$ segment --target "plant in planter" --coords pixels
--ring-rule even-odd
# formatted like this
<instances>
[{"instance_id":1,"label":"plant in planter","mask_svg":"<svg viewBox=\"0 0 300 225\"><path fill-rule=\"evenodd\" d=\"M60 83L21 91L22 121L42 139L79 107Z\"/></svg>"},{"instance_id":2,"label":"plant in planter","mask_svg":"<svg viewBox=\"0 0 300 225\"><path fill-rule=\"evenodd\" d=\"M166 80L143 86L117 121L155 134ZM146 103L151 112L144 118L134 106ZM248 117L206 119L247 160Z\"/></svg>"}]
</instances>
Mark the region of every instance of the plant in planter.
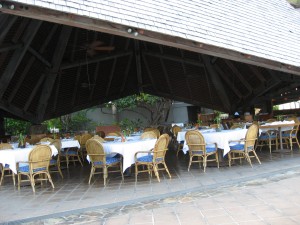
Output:
<instances>
[{"instance_id":1,"label":"plant in planter","mask_svg":"<svg viewBox=\"0 0 300 225\"><path fill-rule=\"evenodd\" d=\"M23 148L25 148L26 143L25 142L25 136L21 133L19 134L18 143L19 141L18 147Z\"/></svg>"},{"instance_id":2,"label":"plant in planter","mask_svg":"<svg viewBox=\"0 0 300 225\"><path fill-rule=\"evenodd\" d=\"M217 111L215 111L215 116L214 121L218 126L217 131L220 131L221 129L221 124L220 126L221 122L221 119L222 121L221 116L221 112Z\"/></svg>"}]
</instances>

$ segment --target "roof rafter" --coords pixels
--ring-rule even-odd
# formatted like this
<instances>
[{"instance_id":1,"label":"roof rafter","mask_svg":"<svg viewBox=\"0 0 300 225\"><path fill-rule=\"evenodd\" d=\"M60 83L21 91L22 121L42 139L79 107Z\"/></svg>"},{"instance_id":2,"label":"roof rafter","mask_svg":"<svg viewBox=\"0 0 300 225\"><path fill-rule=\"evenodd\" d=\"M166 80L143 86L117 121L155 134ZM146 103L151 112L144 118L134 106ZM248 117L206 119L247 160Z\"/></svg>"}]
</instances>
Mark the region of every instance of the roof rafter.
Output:
<instances>
[{"instance_id":1,"label":"roof rafter","mask_svg":"<svg viewBox=\"0 0 300 225\"><path fill-rule=\"evenodd\" d=\"M59 40L54 52L52 60L52 64L53 66L51 70L48 70L48 73L46 73L46 80L45 80L42 94L40 98L38 106L39 116L36 121L42 121L45 113L46 108L48 104L48 99L50 98L54 85L56 79L60 68L60 64L62 60L68 41L72 30L72 27L67 26L63 26L60 35Z\"/></svg>"},{"instance_id":2,"label":"roof rafter","mask_svg":"<svg viewBox=\"0 0 300 225\"><path fill-rule=\"evenodd\" d=\"M21 62L33 39L40 26L42 23L42 21L33 20L30 24L27 30L22 39L22 41L24 44L23 48L17 49L15 51L5 71L1 77L0 82L0 98L2 97L7 87Z\"/></svg>"}]
</instances>

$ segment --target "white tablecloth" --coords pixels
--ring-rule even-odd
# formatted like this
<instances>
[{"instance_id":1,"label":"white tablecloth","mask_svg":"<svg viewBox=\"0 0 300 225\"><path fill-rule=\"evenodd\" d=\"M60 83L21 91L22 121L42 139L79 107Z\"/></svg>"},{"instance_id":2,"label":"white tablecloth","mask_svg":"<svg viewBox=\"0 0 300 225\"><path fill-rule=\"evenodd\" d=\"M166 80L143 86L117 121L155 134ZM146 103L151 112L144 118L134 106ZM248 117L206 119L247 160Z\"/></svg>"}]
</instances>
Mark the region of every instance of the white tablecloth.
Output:
<instances>
[{"instance_id":1,"label":"white tablecloth","mask_svg":"<svg viewBox=\"0 0 300 225\"><path fill-rule=\"evenodd\" d=\"M63 139L61 140L62 148L62 149L66 148L70 148L75 147L80 148L80 145L78 140L68 139Z\"/></svg>"},{"instance_id":2,"label":"white tablecloth","mask_svg":"<svg viewBox=\"0 0 300 225\"><path fill-rule=\"evenodd\" d=\"M123 172L129 167L133 164L135 163L134 158L135 153L139 151L148 151L154 147L157 140L158 139L149 139L143 140L137 139L139 140L129 140L125 142L116 141L114 142L106 142L102 143L106 154L110 154L111 152L115 152L121 154L123 157ZM146 154L140 154L138 157L145 155ZM87 159L89 162L89 158L87 155Z\"/></svg>"},{"instance_id":3,"label":"white tablecloth","mask_svg":"<svg viewBox=\"0 0 300 225\"><path fill-rule=\"evenodd\" d=\"M30 152L35 146L29 146L25 148L18 148L6 150L0 150L0 164L1 162L4 167L6 163L7 164L8 164L10 169L16 174L17 174L16 163L19 162L24 161L28 161L28 157ZM50 145L52 152L52 154L53 156L58 154L58 152L54 145Z\"/></svg>"},{"instance_id":4,"label":"white tablecloth","mask_svg":"<svg viewBox=\"0 0 300 225\"><path fill-rule=\"evenodd\" d=\"M260 125L260 131L263 132L270 130L279 130L280 127L282 132L283 131L292 130L294 125L295 125L295 122L293 121L274 121L276 122L266 123L262 125ZM266 129L262 128L265 126L273 126L272 128L268 127L270 128L264 128ZM286 125L290 125L291 126L286 126Z\"/></svg>"},{"instance_id":5,"label":"white tablecloth","mask_svg":"<svg viewBox=\"0 0 300 225\"><path fill-rule=\"evenodd\" d=\"M218 148L223 149L223 153L224 157L230 150L230 147L229 142L232 141L239 140L246 137L245 136L247 131L247 129L238 129L234 130L223 130L220 132L211 131L207 132L208 131L201 132L205 139L206 143L217 143ZM188 131L183 131L179 132L177 137L177 141L184 141L183 151L185 154L188 150L188 147L185 140L185 133Z\"/></svg>"}]
</instances>

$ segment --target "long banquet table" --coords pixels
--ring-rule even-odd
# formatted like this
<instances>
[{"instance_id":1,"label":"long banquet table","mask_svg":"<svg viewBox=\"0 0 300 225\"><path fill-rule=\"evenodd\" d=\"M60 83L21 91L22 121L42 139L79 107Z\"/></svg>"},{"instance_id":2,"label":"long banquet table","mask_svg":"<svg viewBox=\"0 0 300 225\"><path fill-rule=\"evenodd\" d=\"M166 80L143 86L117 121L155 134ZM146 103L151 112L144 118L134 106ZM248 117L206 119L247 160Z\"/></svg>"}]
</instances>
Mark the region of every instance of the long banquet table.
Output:
<instances>
[{"instance_id":1,"label":"long banquet table","mask_svg":"<svg viewBox=\"0 0 300 225\"><path fill-rule=\"evenodd\" d=\"M30 145L25 148L18 148L3 150L0 151L0 164L1 162L4 167L6 163L7 164L8 164L10 169L16 174L17 174L17 170L16 165L18 162L27 161L28 161L28 157L30 152L35 146L34 145ZM52 155L54 156L58 154L58 152L54 145L50 145L52 151Z\"/></svg>"},{"instance_id":2,"label":"long banquet table","mask_svg":"<svg viewBox=\"0 0 300 225\"><path fill-rule=\"evenodd\" d=\"M112 153L112 152L121 154L123 157L123 172L133 164L135 163L134 158L135 153L139 151L148 151L154 148L157 139L147 139L143 140L136 138L129 139L125 142L121 142L119 139L115 141L111 141L102 143L104 148L105 153L108 154ZM87 155L87 159L89 162L89 158ZM142 156L146 154L144 154L139 155Z\"/></svg>"},{"instance_id":3,"label":"long banquet table","mask_svg":"<svg viewBox=\"0 0 300 225\"><path fill-rule=\"evenodd\" d=\"M245 137L247 130L248 129L244 129L239 128L232 130L223 130L219 132L214 131L213 129L205 130L197 130L203 135L206 142L207 143L217 143L217 145L219 149L223 149L223 156L224 156L230 151L230 147L229 142L232 141L239 140ZM182 132L178 132L177 139L178 142L184 141L183 151L185 154L188 150L188 147L185 140L185 135L187 131L180 131Z\"/></svg>"}]
</instances>

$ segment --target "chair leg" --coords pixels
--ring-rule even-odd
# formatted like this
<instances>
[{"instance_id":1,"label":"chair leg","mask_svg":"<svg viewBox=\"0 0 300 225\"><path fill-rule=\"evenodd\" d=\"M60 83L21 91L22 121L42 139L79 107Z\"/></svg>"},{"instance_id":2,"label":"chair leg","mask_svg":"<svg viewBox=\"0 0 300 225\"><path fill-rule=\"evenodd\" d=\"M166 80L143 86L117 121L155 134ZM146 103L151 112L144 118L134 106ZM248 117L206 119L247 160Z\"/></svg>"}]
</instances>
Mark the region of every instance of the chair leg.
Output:
<instances>
[{"instance_id":1,"label":"chair leg","mask_svg":"<svg viewBox=\"0 0 300 225\"><path fill-rule=\"evenodd\" d=\"M190 171L190 168L192 161L193 156L190 156L188 168L188 171Z\"/></svg>"},{"instance_id":2,"label":"chair leg","mask_svg":"<svg viewBox=\"0 0 300 225\"><path fill-rule=\"evenodd\" d=\"M154 166L153 164L153 169L156 176L158 180L159 183L160 181L159 175L156 163Z\"/></svg>"},{"instance_id":3,"label":"chair leg","mask_svg":"<svg viewBox=\"0 0 300 225\"><path fill-rule=\"evenodd\" d=\"M13 182L14 186L16 185L15 179L15 175L11 170ZM1 187L1 183L0 181L0 185Z\"/></svg>"},{"instance_id":4,"label":"chair leg","mask_svg":"<svg viewBox=\"0 0 300 225\"><path fill-rule=\"evenodd\" d=\"M49 182L50 182L53 189L55 188L50 174L48 171L46 174L48 178Z\"/></svg>"},{"instance_id":5,"label":"chair leg","mask_svg":"<svg viewBox=\"0 0 300 225\"><path fill-rule=\"evenodd\" d=\"M138 166L136 162L135 164L135 182L137 182L138 168Z\"/></svg>"},{"instance_id":6,"label":"chair leg","mask_svg":"<svg viewBox=\"0 0 300 225\"><path fill-rule=\"evenodd\" d=\"M219 158L218 154L219 156L218 150L215 155L217 164L218 169L219 167Z\"/></svg>"},{"instance_id":7,"label":"chair leg","mask_svg":"<svg viewBox=\"0 0 300 225\"><path fill-rule=\"evenodd\" d=\"M255 151L253 151L253 155L254 154L256 158L260 165L261 163Z\"/></svg>"},{"instance_id":8,"label":"chair leg","mask_svg":"<svg viewBox=\"0 0 300 225\"><path fill-rule=\"evenodd\" d=\"M30 181L32 188L32 189L35 194L35 185L34 176L29 176Z\"/></svg>"},{"instance_id":9,"label":"chair leg","mask_svg":"<svg viewBox=\"0 0 300 225\"><path fill-rule=\"evenodd\" d=\"M232 158L231 157L231 153L229 151L228 156L229 167L231 167L231 162Z\"/></svg>"},{"instance_id":10,"label":"chair leg","mask_svg":"<svg viewBox=\"0 0 300 225\"><path fill-rule=\"evenodd\" d=\"M4 169L3 167L1 171L2 171L1 174L0 185L1 187L2 183L4 176ZM2 167L1 164L0 166Z\"/></svg>"},{"instance_id":11,"label":"chair leg","mask_svg":"<svg viewBox=\"0 0 300 225\"><path fill-rule=\"evenodd\" d=\"M249 153L244 153L244 155L246 159L252 168L253 168L251 161L251 159L248 154Z\"/></svg>"},{"instance_id":12,"label":"chair leg","mask_svg":"<svg viewBox=\"0 0 300 225\"><path fill-rule=\"evenodd\" d=\"M201 159L203 160L203 164L204 172L206 172L207 160L207 156L205 156Z\"/></svg>"},{"instance_id":13,"label":"chair leg","mask_svg":"<svg viewBox=\"0 0 300 225\"><path fill-rule=\"evenodd\" d=\"M18 190L20 190L21 176L21 174L19 173L17 174L18 180Z\"/></svg>"},{"instance_id":14,"label":"chair leg","mask_svg":"<svg viewBox=\"0 0 300 225\"><path fill-rule=\"evenodd\" d=\"M90 185L91 179L95 171L95 167L92 166L91 169L89 178L89 182L88 182Z\"/></svg>"},{"instance_id":15,"label":"chair leg","mask_svg":"<svg viewBox=\"0 0 300 225\"><path fill-rule=\"evenodd\" d=\"M104 186L106 186L106 180L108 176L108 173L106 165L103 169L103 176L104 182Z\"/></svg>"},{"instance_id":16,"label":"chair leg","mask_svg":"<svg viewBox=\"0 0 300 225\"><path fill-rule=\"evenodd\" d=\"M78 156L78 160L80 163L83 168L83 165L81 161L79 154ZM75 164L75 161L74 162Z\"/></svg>"},{"instance_id":17,"label":"chair leg","mask_svg":"<svg viewBox=\"0 0 300 225\"><path fill-rule=\"evenodd\" d=\"M168 174L170 179L171 179L171 175L170 174L167 166L165 162L163 162L163 164L165 168L165 170L166 170Z\"/></svg>"}]
</instances>

